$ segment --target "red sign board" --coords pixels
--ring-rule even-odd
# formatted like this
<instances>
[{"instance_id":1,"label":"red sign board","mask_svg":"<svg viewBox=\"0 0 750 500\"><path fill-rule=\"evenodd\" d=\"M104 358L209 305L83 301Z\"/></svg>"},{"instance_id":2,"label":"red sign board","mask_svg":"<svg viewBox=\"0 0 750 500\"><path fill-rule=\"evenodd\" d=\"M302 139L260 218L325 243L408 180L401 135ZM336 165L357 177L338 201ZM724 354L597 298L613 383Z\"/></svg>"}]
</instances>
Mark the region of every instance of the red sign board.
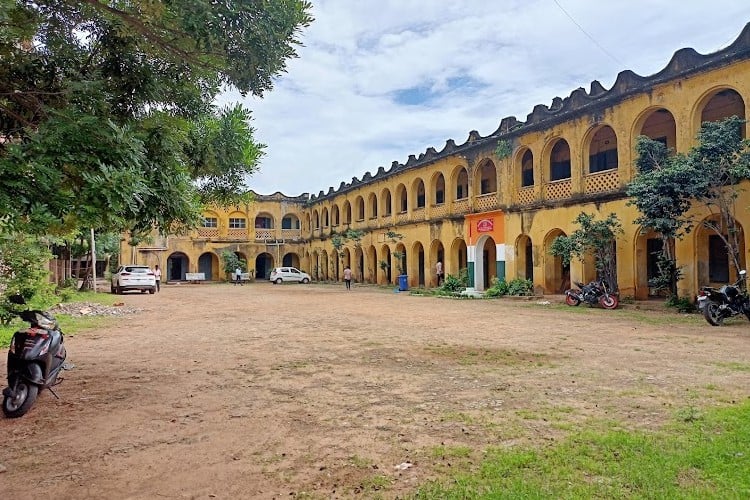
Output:
<instances>
[{"instance_id":1,"label":"red sign board","mask_svg":"<svg viewBox=\"0 0 750 500\"><path fill-rule=\"evenodd\" d=\"M482 219L477 222L477 231L480 232L489 232L493 231L494 227L494 223L493 219Z\"/></svg>"}]
</instances>

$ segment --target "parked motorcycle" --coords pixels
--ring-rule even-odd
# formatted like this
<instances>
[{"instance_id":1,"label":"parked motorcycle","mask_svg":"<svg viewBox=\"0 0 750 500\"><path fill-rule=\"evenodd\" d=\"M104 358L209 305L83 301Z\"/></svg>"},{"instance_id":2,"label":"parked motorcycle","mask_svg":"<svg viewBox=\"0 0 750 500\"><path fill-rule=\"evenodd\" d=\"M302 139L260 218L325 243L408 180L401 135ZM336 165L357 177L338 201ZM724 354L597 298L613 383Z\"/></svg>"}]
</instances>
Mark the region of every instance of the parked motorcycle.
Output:
<instances>
[{"instance_id":1,"label":"parked motorcycle","mask_svg":"<svg viewBox=\"0 0 750 500\"><path fill-rule=\"evenodd\" d=\"M750 320L750 298L748 295L746 284L746 270L739 271L739 279L734 284L728 285L724 285L718 288L707 286L702 286L697 297L698 307L702 312L707 322L713 326L719 326L723 323L725 319L736 315L743 314Z\"/></svg>"},{"instance_id":2,"label":"parked motorcycle","mask_svg":"<svg viewBox=\"0 0 750 500\"><path fill-rule=\"evenodd\" d=\"M4 397L2 407L3 412L7 418L21 417L32 407L40 391L46 388L57 398L52 388L63 380L58 376L65 366L66 350L63 341L63 334L53 315L39 310L25 310L18 315L30 324L29 328L21 329L14 333L9 347L7 367L8 371L8 387L1 391ZM16 295L9 298L12 303L20 305L26 304L22 297Z\"/></svg>"},{"instance_id":3,"label":"parked motorcycle","mask_svg":"<svg viewBox=\"0 0 750 500\"><path fill-rule=\"evenodd\" d=\"M578 286L578 289L570 289L565 291L565 300L568 305L573 306L578 306L581 302L585 302L591 305L599 304L606 309L616 309L619 304L619 300L616 294L609 291L604 280L598 280L585 284L578 282L574 283Z\"/></svg>"}]
</instances>

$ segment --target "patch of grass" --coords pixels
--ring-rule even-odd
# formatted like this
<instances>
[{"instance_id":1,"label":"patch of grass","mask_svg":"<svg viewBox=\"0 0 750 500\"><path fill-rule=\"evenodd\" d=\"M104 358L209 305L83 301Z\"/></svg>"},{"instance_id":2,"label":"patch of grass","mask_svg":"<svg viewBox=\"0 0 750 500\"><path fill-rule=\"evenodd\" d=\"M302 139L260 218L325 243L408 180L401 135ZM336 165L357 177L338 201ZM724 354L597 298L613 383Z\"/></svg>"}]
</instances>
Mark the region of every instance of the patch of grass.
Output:
<instances>
[{"instance_id":1,"label":"patch of grass","mask_svg":"<svg viewBox=\"0 0 750 500\"><path fill-rule=\"evenodd\" d=\"M370 468L373 464L372 460L356 455L349 457L349 461L354 467L361 468Z\"/></svg>"},{"instance_id":2,"label":"patch of grass","mask_svg":"<svg viewBox=\"0 0 750 500\"><path fill-rule=\"evenodd\" d=\"M442 421L448 421L459 422L467 424L471 424L475 422L474 418L472 416L462 412L447 412L442 415L440 419Z\"/></svg>"},{"instance_id":3,"label":"patch of grass","mask_svg":"<svg viewBox=\"0 0 750 500\"><path fill-rule=\"evenodd\" d=\"M383 475L375 475L363 479L358 488L358 493L365 492L371 492L385 490L389 489L392 483L392 479L390 477Z\"/></svg>"},{"instance_id":4,"label":"patch of grass","mask_svg":"<svg viewBox=\"0 0 750 500\"><path fill-rule=\"evenodd\" d=\"M734 371L746 372L750 372L750 363L730 362L716 362L715 365L724 368Z\"/></svg>"},{"instance_id":5,"label":"patch of grass","mask_svg":"<svg viewBox=\"0 0 750 500\"><path fill-rule=\"evenodd\" d=\"M63 314L55 315L62 330L66 336L71 336L89 330L102 328L110 324L116 318L108 316L87 316L75 317ZM18 319L16 319L8 325L0 326L0 348L8 346L14 332L20 329L28 327L28 324Z\"/></svg>"},{"instance_id":6,"label":"patch of grass","mask_svg":"<svg viewBox=\"0 0 750 500\"><path fill-rule=\"evenodd\" d=\"M537 448L488 449L478 469L424 484L413 497L417 499L536 498L750 498L750 454L746 445L750 440L750 401L743 404L706 412L694 420L679 418L673 424L658 432L630 431L619 429L579 432L551 447Z\"/></svg>"},{"instance_id":7,"label":"patch of grass","mask_svg":"<svg viewBox=\"0 0 750 500\"><path fill-rule=\"evenodd\" d=\"M472 448L465 446L436 446L431 450L430 455L433 458L439 458L443 459L450 458L468 458L473 452Z\"/></svg>"}]
</instances>

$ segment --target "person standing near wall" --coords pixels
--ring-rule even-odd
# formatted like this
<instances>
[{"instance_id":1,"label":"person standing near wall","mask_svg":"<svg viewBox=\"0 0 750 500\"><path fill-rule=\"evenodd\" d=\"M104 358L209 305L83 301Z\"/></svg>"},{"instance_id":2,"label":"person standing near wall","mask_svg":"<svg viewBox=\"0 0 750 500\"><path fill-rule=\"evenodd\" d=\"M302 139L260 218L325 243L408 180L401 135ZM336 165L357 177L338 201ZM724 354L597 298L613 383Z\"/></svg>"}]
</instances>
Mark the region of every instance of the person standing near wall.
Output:
<instances>
[{"instance_id":1,"label":"person standing near wall","mask_svg":"<svg viewBox=\"0 0 750 500\"><path fill-rule=\"evenodd\" d=\"M242 287L243 285L243 284L241 280L242 276L242 269L238 266L235 271L235 282L234 284L235 286L239 283Z\"/></svg>"},{"instance_id":2,"label":"person standing near wall","mask_svg":"<svg viewBox=\"0 0 750 500\"><path fill-rule=\"evenodd\" d=\"M161 275L161 271L159 265L155 265L154 271L156 286L156 291L159 292L160 290Z\"/></svg>"},{"instance_id":3,"label":"person standing near wall","mask_svg":"<svg viewBox=\"0 0 750 500\"><path fill-rule=\"evenodd\" d=\"M352 272L349 266L346 266L343 272L343 276L346 287L347 290L351 290Z\"/></svg>"},{"instance_id":4,"label":"person standing near wall","mask_svg":"<svg viewBox=\"0 0 750 500\"><path fill-rule=\"evenodd\" d=\"M441 261L438 261L436 265L436 270L437 284L438 288L441 284L443 280L443 266Z\"/></svg>"}]
</instances>

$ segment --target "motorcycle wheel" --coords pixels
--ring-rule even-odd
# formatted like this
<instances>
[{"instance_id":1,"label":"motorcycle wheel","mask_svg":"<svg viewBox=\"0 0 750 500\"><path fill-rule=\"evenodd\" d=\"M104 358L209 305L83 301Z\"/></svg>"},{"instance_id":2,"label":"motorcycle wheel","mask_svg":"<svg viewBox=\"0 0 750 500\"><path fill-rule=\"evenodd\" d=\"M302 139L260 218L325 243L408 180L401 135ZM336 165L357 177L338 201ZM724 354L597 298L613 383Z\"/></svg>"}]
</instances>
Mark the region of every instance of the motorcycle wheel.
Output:
<instances>
[{"instance_id":1,"label":"motorcycle wheel","mask_svg":"<svg viewBox=\"0 0 750 500\"><path fill-rule=\"evenodd\" d=\"M715 326L721 326L724 320L723 316L719 310L719 305L713 302L708 302L704 308L704 316L706 320L710 325Z\"/></svg>"},{"instance_id":2,"label":"motorcycle wheel","mask_svg":"<svg viewBox=\"0 0 750 500\"><path fill-rule=\"evenodd\" d=\"M612 310L617 308L619 304L619 299L614 295L604 295L600 297L599 302L603 308Z\"/></svg>"},{"instance_id":3,"label":"motorcycle wheel","mask_svg":"<svg viewBox=\"0 0 750 500\"><path fill-rule=\"evenodd\" d=\"M575 297L571 294L566 294L565 301L567 305L572 306L578 306L581 302L580 300Z\"/></svg>"},{"instance_id":4,"label":"motorcycle wheel","mask_svg":"<svg viewBox=\"0 0 750 500\"><path fill-rule=\"evenodd\" d=\"M17 382L16 397L5 396L3 402L3 412L7 418L17 418L22 416L27 413L34 403L38 395L39 387L22 380Z\"/></svg>"}]
</instances>

